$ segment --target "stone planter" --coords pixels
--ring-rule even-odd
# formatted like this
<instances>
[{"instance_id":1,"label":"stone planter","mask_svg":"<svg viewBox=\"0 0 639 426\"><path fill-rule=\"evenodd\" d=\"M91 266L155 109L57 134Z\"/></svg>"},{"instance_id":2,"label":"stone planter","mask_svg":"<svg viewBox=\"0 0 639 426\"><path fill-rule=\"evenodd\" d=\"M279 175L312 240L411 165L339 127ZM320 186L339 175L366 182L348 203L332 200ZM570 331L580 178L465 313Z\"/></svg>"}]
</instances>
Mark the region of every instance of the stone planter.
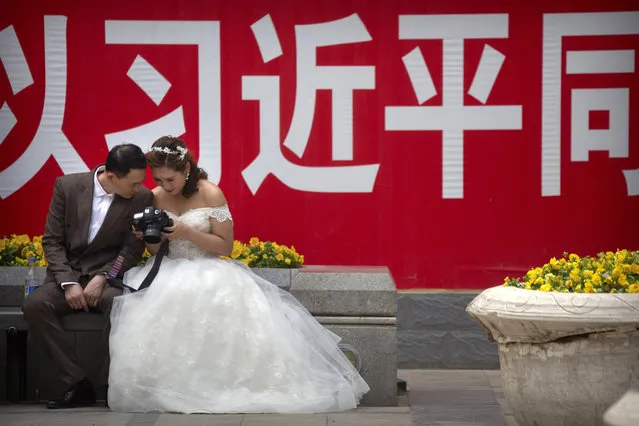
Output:
<instances>
[{"instance_id":1,"label":"stone planter","mask_svg":"<svg viewBox=\"0 0 639 426\"><path fill-rule=\"evenodd\" d=\"M639 371L639 294L581 294L545 292L498 286L483 291L467 306L467 312L482 326L490 339L498 343L502 378L506 400L520 426L604 426L603 414L630 388L634 370Z\"/></svg>"}]
</instances>

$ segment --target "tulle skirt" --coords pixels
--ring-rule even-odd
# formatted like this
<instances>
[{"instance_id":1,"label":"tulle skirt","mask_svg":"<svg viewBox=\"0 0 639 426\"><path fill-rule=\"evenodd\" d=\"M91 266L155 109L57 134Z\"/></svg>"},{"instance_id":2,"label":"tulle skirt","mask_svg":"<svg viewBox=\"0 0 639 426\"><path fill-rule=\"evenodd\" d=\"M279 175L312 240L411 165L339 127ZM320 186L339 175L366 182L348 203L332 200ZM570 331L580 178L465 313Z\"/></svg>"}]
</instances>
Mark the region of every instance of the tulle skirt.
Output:
<instances>
[{"instance_id":1,"label":"tulle skirt","mask_svg":"<svg viewBox=\"0 0 639 426\"><path fill-rule=\"evenodd\" d=\"M176 259L165 258L153 283L148 289L115 298L111 315L110 362L108 400L111 410L127 412L230 413L309 413L347 410L356 407L369 387L337 346L339 337L325 328L289 293L240 266L220 258ZM145 266L133 268L125 274L125 282L142 281L155 259L151 258Z\"/></svg>"}]
</instances>

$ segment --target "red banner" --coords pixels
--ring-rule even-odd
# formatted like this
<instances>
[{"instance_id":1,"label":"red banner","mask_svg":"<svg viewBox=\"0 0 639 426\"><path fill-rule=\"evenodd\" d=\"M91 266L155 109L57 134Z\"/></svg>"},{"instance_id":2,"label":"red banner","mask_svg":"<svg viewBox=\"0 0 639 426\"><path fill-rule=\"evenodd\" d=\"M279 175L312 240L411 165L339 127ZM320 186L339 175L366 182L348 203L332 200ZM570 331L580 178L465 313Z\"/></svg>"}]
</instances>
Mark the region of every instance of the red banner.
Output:
<instances>
[{"instance_id":1,"label":"red banner","mask_svg":"<svg viewBox=\"0 0 639 426\"><path fill-rule=\"evenodd\" d=\"M639 248L639 82L637 71L639 44L639 5L634 1L609 0L587 4L559 0L530 2L500 0L443 2L405 1L159 1L148 2L2 1L0 15L0 173L1 233L41 234L55 177L96 167L112 146L127 140L146 148L160 135L182 136L211 178L223 188L235 218L236 238L246 240L252 236L296 246L310 264L388 265L399 288L486 288L566 251L587 254L620 248Z\"/></svg>"}]
</instances>

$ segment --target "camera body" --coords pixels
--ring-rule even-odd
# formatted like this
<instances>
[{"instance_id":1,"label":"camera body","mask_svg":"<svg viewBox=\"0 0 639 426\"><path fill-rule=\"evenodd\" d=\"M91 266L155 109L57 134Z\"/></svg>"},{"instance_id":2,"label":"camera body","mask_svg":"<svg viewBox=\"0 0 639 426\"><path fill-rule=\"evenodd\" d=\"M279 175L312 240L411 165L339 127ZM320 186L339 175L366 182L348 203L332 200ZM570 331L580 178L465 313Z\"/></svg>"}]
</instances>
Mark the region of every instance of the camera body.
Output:
<instances>
[{"instance_id":1,"label":"camera body","mask_svg":"<svg viewBox=\"0 0 639 426\"><path fill-rule=\"evenodd\" d=\"M134 214L131 222L135 230L142 232L144 241L151 244L156 244L161 242L161 234L164 230L164 228L173 226L174 222L165 211L156 208L152 207L146 207L143 211Z\"/></svg>"}]
</instances>

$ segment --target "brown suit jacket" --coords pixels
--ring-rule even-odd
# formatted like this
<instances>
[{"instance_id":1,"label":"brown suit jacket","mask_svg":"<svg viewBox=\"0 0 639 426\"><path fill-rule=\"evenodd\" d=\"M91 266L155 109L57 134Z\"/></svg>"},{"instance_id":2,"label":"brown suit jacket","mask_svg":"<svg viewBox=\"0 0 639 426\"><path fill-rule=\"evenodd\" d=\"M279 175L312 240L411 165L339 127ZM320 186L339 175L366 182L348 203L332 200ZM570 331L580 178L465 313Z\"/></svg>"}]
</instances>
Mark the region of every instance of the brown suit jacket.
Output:
<instances>
[{"instance_id":1,"label":"brown suit jacket","mask_svg":"<svg viewBox=\"0 0 639 426\"><path fill-rule=\"evenodd\" d=\"M42 242L48 266L45 281L60 284L64 282L78 282L83 284L98 273L109 272L118 255L123 255L124 262L120 272L120 277L128 269L138 263L144 250L144 243L132 234L130 220L134 213L142 211L146 207L152 205L153 199L152 191L143 186L130 200L115 195L101 227L91 243L87 244L91 216L94 187L94 170L90 172L65 175L56 178Z\"/></svg>"}]
</instances>

